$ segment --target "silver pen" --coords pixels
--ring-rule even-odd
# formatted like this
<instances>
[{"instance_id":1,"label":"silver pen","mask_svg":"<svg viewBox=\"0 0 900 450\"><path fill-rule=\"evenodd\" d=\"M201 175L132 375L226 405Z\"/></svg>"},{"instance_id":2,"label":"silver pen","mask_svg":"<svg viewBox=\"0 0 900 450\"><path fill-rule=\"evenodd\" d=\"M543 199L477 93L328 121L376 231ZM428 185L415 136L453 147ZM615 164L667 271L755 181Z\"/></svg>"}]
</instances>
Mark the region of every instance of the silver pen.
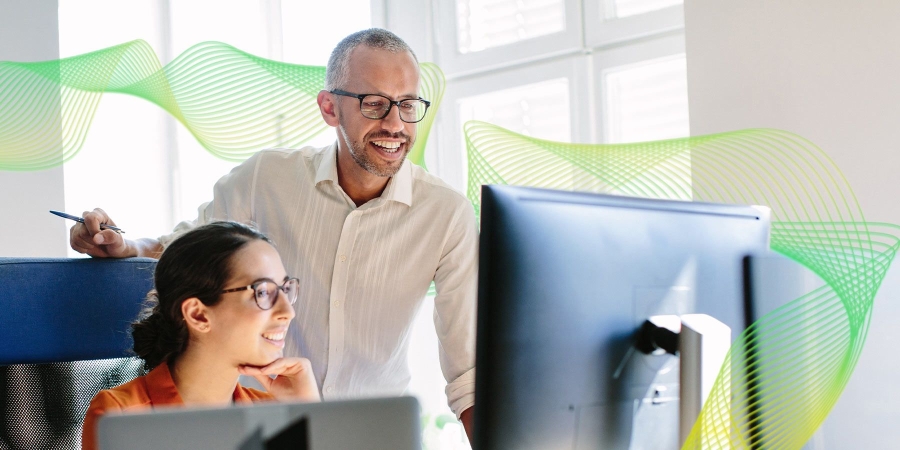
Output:
<instances>
[{"instance_id":1,"label":"silver pen","mask_svg":"<svg viewBox=\"0 0 900 450\"><path fill-rule=\"evenodd\" d=\"M50 210L49 212L60 217L61 217L79 222L83 224L85 223L83 218L65 213L57 211ZM109 229L121 234L126 232L125 231L115 226L101 223L100 226L101 229Z\"/></svg>"}]
</instances>

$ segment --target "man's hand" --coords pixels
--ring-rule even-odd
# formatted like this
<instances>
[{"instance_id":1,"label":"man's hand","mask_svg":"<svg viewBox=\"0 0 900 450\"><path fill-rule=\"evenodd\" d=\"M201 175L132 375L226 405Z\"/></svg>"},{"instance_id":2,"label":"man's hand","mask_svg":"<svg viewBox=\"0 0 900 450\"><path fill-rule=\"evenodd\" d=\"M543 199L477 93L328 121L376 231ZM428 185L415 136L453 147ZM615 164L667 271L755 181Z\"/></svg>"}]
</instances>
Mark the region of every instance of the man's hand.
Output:
<instances>
[{"instance_id":1,"label":"man's hand","mask_svg":"<svg viewBox=\"0 0 900 450\"><path fill-rule=\"evenodd\" d=\"M82 213L85 224L77 223L70 229L70 245L75 251L99 258L122 258L138 256L150 257L158 259L163 251L162 245L154 239L125 240L120 233L113 230L100 228L100 224L115 225L114 221L99 207L91 211Z\"/></svg>"},{"instance_id":2,"label":"man's hand","mask_svg":"<svg viewBox=\"0 0 900 450\"><path fill-rule=\"evenodd\" d=\"M317 402L321 401L316 380L313 373L310 361L305 358L283 357L263 367L247 366L242 366L238 369L241 374L253 376L271 394L278 400L300 400L310 402ZM275 378L269 377L276 374Z\"/></svg>"},{"instance_id":3,"label":"man's hand","mask_svg":"<svg viewBox=\"0 0 900 450\"><path fill-rule=\"evenodd\" d=\"M97 208L92 211L83 213L84 224L76 223L70 230L70 245L76 251L87 254L93 257L106 258L120 258L137 256L137 252L128 246L121 234L109 229L101 230L100 224L116 225L114 221L101 208Z\"/></svg>"}]
</instances>

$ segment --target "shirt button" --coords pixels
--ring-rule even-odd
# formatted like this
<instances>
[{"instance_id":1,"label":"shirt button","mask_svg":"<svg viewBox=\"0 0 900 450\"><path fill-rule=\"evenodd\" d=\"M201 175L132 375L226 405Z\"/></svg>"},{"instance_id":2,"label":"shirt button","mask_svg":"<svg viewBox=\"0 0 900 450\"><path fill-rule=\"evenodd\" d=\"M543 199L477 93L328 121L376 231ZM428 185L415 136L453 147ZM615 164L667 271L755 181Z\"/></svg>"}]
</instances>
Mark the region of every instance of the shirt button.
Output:
<instances>
[{"instance_id":1,"label":"shirt button","mask_svg":"<svg viewBox=\"0 0 900 450\"><path fill-rule=\"evenodd\" d=\"M346 255L340 255L339 259L340 259L341 262L345 262L347 258Z\"/></svg>"},{"instance_id":2,"label":"shirt button","mask_svg":"<svg viewBox=\"0 0 900 450\"><path fill-rule=\"evenodd\" d=\"M340 300L336 300L333 302L333 306L335 307L339 307L340 305Z\"/></svg>"},{"instance_id":3,"label":"shirt button","mask_svg":"<svg viewBox=\"0 0 900 450\"><path fill-rule=\"evenodd\" d=\"M328 393L333 393L334 389L333 386L329 386L324 390Z\"/></svg>"}]
</instances>

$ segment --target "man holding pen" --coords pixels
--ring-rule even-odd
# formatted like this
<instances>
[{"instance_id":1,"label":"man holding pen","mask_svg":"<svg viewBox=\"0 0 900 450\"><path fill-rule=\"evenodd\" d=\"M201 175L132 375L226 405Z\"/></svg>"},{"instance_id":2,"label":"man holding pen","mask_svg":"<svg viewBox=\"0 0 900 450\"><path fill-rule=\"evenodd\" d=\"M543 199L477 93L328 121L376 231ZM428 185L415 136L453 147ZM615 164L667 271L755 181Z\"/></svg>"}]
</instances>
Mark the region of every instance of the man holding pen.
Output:
<instances>
[{"instance_id":1,"label":"man holding pen","mask_svg":"<svg viewBox=\"0 0 900 450\"><path fill-rule=\"evenodd\" d=\"M474 367L477 234L473 209L467 199L446 184L405 159L416 138L416 123L423 118L429 102L418 97L419 65L409 46L389 31L372 29L352 34L338 44L327 63L325 88L317 96L323 119L337 131L337 142L325 148L262 150L216 182L213 201L200 207L197 221L180 223L172 234L155 239L126 240L113 230L99 228L114 221L100 208L84 213L84 224L73 225L70 235L71 248L95 257L159 256L167 244L188 229L217 219L252 224L276 242L288 271L300 278L300 296L295 306L297 325L290 327L286 355L309 358L324 399L401 394L410 383L406 358L412 321L432 281L436 287L434 324L440 343L440 360L450 407L463 423L470 437L475 374Z\"/></svg>"}]
</instances>

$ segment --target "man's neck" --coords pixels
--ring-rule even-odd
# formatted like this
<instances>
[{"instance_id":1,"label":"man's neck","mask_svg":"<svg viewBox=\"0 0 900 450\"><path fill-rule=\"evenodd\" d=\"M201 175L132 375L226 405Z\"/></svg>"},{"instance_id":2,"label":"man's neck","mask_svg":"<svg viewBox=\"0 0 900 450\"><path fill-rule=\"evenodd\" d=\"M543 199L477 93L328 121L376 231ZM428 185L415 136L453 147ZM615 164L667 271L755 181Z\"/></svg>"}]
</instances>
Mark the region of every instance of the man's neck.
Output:
<instances>
[{"instance_id":1,"label":"man's neck","mask_svg":"<svg viewBox=\"0 0 900 450\"><path fill-rule=\"evenodd\" d=\"M339 150L337 157L337 165L338 183L344 191L356 205L358 207L377 197L381 196L391 177L381 177L371 174L356 163L348 152Z\"/></svg>"}]
</instances>

